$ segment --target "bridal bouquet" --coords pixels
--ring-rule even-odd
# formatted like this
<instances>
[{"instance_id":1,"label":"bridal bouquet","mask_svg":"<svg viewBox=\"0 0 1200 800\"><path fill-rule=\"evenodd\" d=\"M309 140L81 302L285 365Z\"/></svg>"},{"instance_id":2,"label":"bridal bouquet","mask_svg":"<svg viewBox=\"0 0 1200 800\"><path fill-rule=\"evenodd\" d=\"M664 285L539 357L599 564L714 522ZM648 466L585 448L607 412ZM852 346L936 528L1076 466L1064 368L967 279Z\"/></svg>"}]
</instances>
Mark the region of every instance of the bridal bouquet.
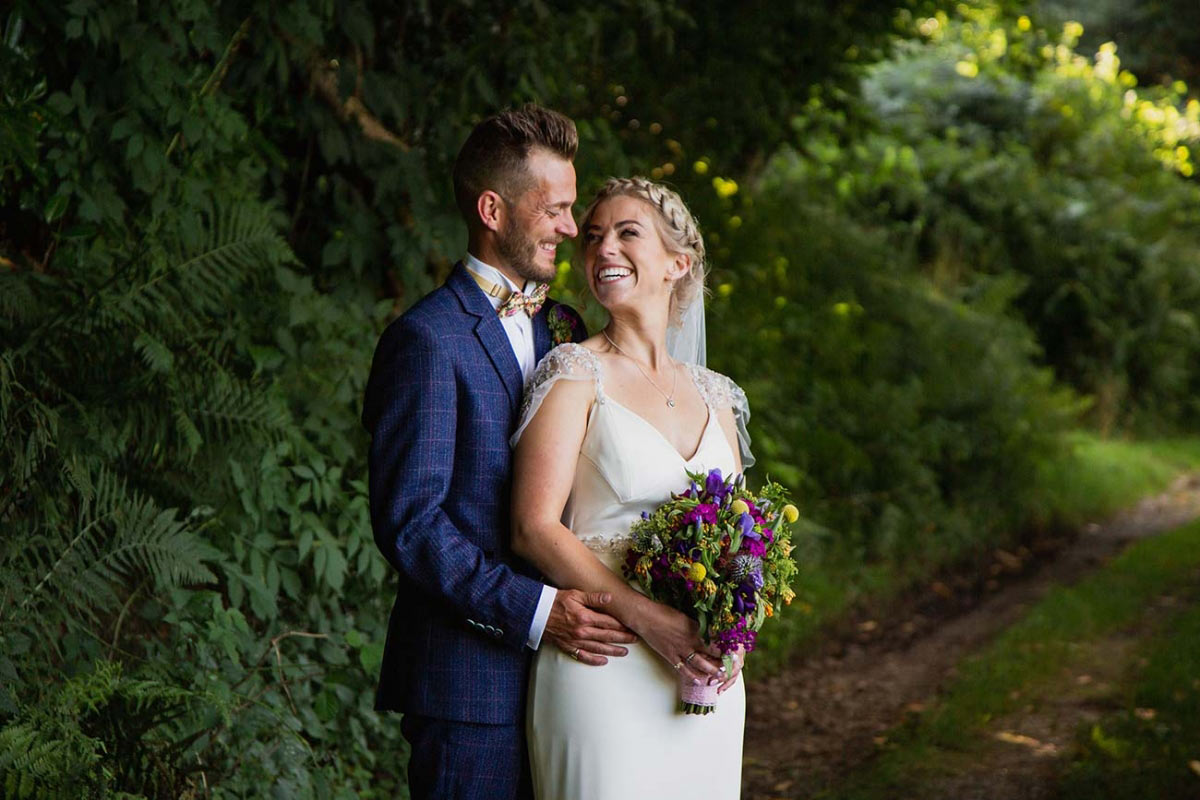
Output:
<instances>
[{"instance_id":1,"label":"bridal bouquet","mask_svg":"<svg viewBox=\"0 0 1200 800\"><path fill-rule=\"evenodd\" d=\"M724 479L719 469L705 475L688 472L691 486L652 512L644 514L631 528L632 540L623 565L625 576L642 587L649 597L683 611L698 621L700 637L723 653L726 670L731 670L734 651L741 645L749 652L765 619L773 616L780 604L789 604L795 595L789 584L796 571L789 528L800 516L781 486L770 481L756 494L746 490L742 474ZM684 713L707 714L715 709L717 686L695 686L681 683L681 703Z\"/></svg>"}]
</instances>

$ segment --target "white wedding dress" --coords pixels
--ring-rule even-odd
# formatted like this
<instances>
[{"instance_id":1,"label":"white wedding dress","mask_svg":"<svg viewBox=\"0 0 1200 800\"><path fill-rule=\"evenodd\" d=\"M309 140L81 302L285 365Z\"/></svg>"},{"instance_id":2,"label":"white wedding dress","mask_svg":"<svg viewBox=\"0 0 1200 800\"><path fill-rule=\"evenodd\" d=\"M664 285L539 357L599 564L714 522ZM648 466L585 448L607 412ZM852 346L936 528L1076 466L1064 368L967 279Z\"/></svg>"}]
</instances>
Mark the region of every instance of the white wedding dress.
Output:
<instances>
[{"instance_id":1,"label":"white wedding dress","mask_svg":"<svg viewBox=\"0 0 1200 800\"><path fill-rule=\"evenodd\" d=\"M637 799L721 800L739 797L745 708L744 685L740 679L719 697L715 713L703 716L681 714L676 671L641 640L629 647L629 653L598 668L577 662L554 646L543 645L537 652L531 677L526 727L537 800L630 800ZM581 345L567 344L555 348L540 362L527 387L522 421L512 440L514 445L547 393L558 379L593 381L595 394L563 523L619 576L631 523L688 486L687 474L719 468L726 476L736 469L735 458L715 412L745 402L744 393L728 378L698 365L686 365L708 409L708 419L696 452L686 459L646 420L605 395L599 358Z\"/></svg>"}]
</instances>

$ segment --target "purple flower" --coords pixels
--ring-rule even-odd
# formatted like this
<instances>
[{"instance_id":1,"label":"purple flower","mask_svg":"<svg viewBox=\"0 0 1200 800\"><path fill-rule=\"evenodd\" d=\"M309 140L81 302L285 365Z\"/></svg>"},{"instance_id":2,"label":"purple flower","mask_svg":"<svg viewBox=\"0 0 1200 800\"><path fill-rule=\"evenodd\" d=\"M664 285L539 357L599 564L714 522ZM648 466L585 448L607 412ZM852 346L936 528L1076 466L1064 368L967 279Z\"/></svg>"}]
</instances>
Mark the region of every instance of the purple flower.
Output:
<instances>
[{"instance_id":1,"label":"purple flower","mask_svg":"<svg viewBox=\"0 0 1200 800\"><path fill-rule=\"evenodd\" d=\"M755 521L749 513L742 513L739 523L741 528L741 533L744 539L757 540L761 539L760 535L753 530Z\"/></svg>"},{"instance_id":2,"label":"purple flower","mask_svg":"<svg viewBox=\"0 0 1200 800\"><path fill-rule=\"evenodd\" d=\"M749 540L744 540L742 544L739 552L755 556L762 557L766 554L766 543L760 540L751 539Z\"/></svg>"},{"instance_id":3,"label":"purple flower","mask_svg":"<svg viewBox=\"0 0 1200 800\"><path fill-rule=\"evenodd\" d=\"M701 503L683 516L684 525L691 525L700 522L715 524L717 521L717 505L710 503Z\"/></svg>"},{"instance_id":4,"label":"purple flower","mask_svg":"<svg viewBox=\"0 0 1200 800\"><path fill-rule=\"evenodd\" d=\"M726 489L720 469L714 469L708 473L706 480L706 490L709 495L715 498L720 499L726 493Z\"/></svg>"}]
</instances>

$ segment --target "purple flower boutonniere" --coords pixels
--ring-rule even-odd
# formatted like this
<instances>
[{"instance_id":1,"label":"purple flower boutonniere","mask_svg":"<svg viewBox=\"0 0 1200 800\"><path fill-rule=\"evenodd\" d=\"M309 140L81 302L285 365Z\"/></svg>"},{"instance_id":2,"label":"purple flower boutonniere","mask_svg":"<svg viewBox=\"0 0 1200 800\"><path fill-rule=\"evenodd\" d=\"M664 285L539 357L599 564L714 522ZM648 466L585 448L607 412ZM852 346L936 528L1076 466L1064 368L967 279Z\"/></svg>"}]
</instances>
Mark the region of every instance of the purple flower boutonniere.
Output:
<instances>
[{"instance_id":1,"label":"purple flower boutonniere","mask_svg":"<svg viewBox=\"0 0 1200 800\"><path fill-rule=\"evenodd\" d=\"M563 305L556 305L549 311L547 320L553 342L555 346L573 341L573 323Z\"/></svg>"}]
</instances>

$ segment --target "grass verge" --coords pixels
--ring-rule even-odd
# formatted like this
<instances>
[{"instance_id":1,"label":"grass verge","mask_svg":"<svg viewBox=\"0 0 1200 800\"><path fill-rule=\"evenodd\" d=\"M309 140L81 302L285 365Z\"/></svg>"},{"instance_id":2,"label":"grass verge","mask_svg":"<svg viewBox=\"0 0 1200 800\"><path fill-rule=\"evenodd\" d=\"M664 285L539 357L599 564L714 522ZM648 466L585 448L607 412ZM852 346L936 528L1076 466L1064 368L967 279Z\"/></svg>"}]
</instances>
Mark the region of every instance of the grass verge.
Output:
<instances>
[{"instance_id":1,"label":"grass verge","mask_svg":"<svg viewBox=\"0 0 1200 800\"><path fill-rule=\"evenodd\" d=\"M1175 617L1165 631L1159 633L1145 650L1144 667L1123 690L1123 710L1079 731L1078 755L1069 766L1058 788L1060 800L1114 800L1133 797L1179 798L1200 796L1200 605L1193 605Z\"/></svg>"},{"instance_id":2,"label":"grass verge","mask_svg":"<svg viewBox=\"0 0 1200 800\"><path fill-rule=\"evenodd\" d=\"M1064 448L1038 468L1036 487L1019 518L1024 529L1075 528L1090 520L1101 519L1145 496L1164 490L1181 473L1200 468L1200 438L1143 441L1106 440L1084 430L1065 434ZM836 556L801 566L796 579L797 599L774 624L765 626L755 658L755 674L771 674L782 668L792 656L855 606L867 600L880 604L925 581L967 552L913 562L867 564ZM1000 531L994 546L1005 546L1013 540L1014 531Z\"/></svg>"},{"instance_id":3,"label":"grass verge","mask_svg":"<svg viewBox=\"0 0 1200 800\"><path fill-rule=\"evenodd\" d=\"M879 800L901 796L922 797L921 785L952 772L964 757L988 742L981 734L988 722L1013 712L1031 696L1051 694L1065 667L1079 660L1089 644L1135 623L1156 596L1194 586L1200 569L1200 522L1138 543L1076 586L1056 588L984 651L960 664L959 676L940 701L923 719L892 732L890 749L828 796L831 800ZM1189 759L1168 740L1175 732L1170 721L1187 718L1188 746L1195 748L1200 690L1193 681L1200 664L1200 619L1192 619L1189 637L1173 629L1164 639L1157 667L1146 672L1144 695L1135 695L1138 704L1155 702L1158 708L1170 708L1165 729L1136 729L1116 723L1092 736L1093 746L1071 775L1072 798L1117 797L1180 797L1189 795L1148 793L1138 781L1160 776L1157 760L1141 760L1143 751L1174 762L1173 769L1161 772L1171 780L1182 780ZM1117 776L1140 788L1134 793L1088 793Z\"/></svg>"}]
</instances>

